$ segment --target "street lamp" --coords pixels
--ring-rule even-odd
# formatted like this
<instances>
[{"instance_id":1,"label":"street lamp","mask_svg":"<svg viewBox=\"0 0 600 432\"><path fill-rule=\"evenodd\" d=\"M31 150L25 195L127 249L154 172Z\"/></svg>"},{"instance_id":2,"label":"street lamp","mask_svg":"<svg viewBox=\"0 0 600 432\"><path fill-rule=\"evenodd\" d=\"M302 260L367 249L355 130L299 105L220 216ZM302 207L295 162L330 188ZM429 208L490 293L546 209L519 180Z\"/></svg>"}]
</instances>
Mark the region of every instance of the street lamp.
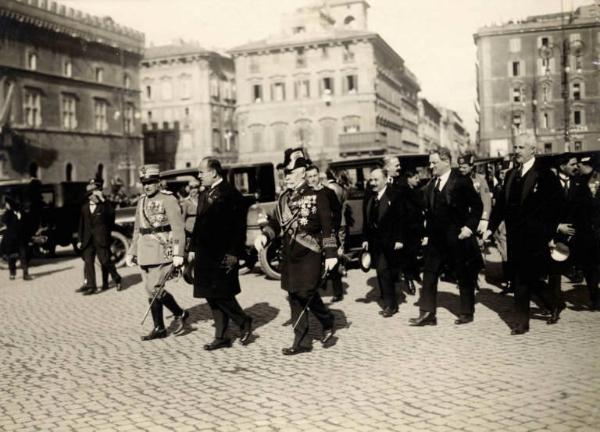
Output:
<instances>
[{"instance_id":1,"label":"street lamp","mask_svg":"<svg viewBox=\"0 0 600 432\"><path fill-rule=\"evenodd\" d=\"M582 40L578 39L574 40L569 40L565 37L563 24L562 46L551 43L544 44L539 50L540 57L544 59L546 68L545 70L546 74L550 74L550 60L553 56L555 49L559 52L561 60L561 81L563 104L565 151L570 151L570 105L569 82L569 74L572 72L569 64L569 57L572 52L575 56L575 67L578 74L582 74L582 66L581 59L585 46Z\"/></svg>"}]
</instances>

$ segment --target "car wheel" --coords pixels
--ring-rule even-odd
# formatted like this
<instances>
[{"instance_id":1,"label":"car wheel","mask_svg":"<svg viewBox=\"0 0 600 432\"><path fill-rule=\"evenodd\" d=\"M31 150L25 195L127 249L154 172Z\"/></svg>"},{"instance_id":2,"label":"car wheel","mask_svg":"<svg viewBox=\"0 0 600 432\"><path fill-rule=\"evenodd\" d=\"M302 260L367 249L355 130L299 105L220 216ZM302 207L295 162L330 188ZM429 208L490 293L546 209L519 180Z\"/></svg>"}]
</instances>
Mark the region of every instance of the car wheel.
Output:
<instances>
[{"instance_id":1,"label":"car wheel","mask_svg":"<svg viewBox=\"0 0 600 432\"><path fill-rule=\"evenodd\" d=\"M281 239L277 238L261 250L259 257L261 268L268 278L277 280L281 279L280 267L281 263Z\"/></svg>"},{"instance_id":2,"label":"car wheel","mask_svg":"<svg viewBox=\"0 0 600 432\"><path fill-rule=\"evenodd\" d=\"M124 266L126 254L130 243L128 238L123 234L117 231L111 231L111 238L110 253L111 259L117 268Z\"/></svg>"}]
</instances>

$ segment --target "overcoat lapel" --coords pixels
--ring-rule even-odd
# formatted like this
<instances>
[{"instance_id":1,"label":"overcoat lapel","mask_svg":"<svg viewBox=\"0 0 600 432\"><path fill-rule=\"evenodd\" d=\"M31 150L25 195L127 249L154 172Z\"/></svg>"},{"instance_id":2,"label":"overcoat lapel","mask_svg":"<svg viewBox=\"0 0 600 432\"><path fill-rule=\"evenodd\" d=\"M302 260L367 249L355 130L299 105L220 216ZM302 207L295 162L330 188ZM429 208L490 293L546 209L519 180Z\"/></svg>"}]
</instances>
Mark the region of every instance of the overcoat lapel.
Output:
<instances>
[{"instance_id":1,"label":"overcoat lapel","mask_svg":"<svg viewBox=\"0 0 600 432\"><path fill-rule=\"evenodd\" d=\"M532 190L537 180L538 175L538 171L536 166L534 165L525 175L523 190L521 198L521 204L523 203Z\"/></svg>"}]
</instances>

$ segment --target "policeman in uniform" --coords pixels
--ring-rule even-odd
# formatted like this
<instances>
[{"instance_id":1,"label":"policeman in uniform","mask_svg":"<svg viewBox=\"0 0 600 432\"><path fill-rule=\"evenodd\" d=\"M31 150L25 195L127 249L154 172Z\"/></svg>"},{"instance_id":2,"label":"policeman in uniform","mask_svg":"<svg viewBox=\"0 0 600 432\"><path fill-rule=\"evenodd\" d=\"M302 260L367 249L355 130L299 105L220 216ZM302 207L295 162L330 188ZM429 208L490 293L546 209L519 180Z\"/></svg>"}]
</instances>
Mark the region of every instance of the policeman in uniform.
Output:
<instances>
[{"instance_id":1,"label":"policeman in uniform","mask_svg":"<svg viewBox=\"0 0 600 432\"><path fill-rule=\"evenodd\" d=\"M295 337L292 347L282 349L283 355L294 355L312 351L312 342L309 332L308 308L316 316L323 328L322 344L326 344L334 334L334 315L324 304L318 292L318 287L323 269L327 272L333 269L337 263L337 245L329 201L324 192L315 190L309 186L305 180L305 172L309 162L305 159L302 151L287 149L285 153L284 168L286 189L279 197L275 210L275 215L263 229L263 235L259 236L255 242L255 246L259 251L281 231L282 239L282 259L281 288L288 292Z\"/></svg>"},{"instance_id":2,"label":"policeman in uniform","mask_svg":"<svg viewBox=\"0 0 600 432\"><path fill-rule=\"evenodd\" d=\"M140 170L140 180L144 189L144 193L140 198L136 209L134 229L132 242L126 258L127 265L133 267L135 260L140 267L142 277L148 297L151 313L154 323L154 329L147 335L142 337L142 340L150 340L167 337L167 333L163 319L163 305L173 313L176 324L174 333L181 331L189 314L178 305L173 296L164 289L165 284L175 268L181 267L184 262L184 249L185 241L184 224L177 199L168 190L160 190L159 181L159 165L152 164L142 166Z\"/></svg>"}]
</instances>

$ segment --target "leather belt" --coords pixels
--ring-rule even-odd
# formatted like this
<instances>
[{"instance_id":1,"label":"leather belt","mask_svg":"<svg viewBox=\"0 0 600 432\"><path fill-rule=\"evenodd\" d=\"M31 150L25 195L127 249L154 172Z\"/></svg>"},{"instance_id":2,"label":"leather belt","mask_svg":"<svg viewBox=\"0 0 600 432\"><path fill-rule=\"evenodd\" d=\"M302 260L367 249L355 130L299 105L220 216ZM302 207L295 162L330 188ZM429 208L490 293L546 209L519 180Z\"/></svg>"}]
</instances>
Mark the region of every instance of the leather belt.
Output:
<instances>
[{"instance_id":1,"label":"leather belt","mask_svg":"<svg viewBox=\"0 0 600 432\"><path fill-rule=\"evenodd\" d=\"M151 234L164 232L168 232L172 231L171 225L167 224L162 226L149 228L139 228L140 234L146 235L144 234Z\"/></svg>"}]
</instances>

